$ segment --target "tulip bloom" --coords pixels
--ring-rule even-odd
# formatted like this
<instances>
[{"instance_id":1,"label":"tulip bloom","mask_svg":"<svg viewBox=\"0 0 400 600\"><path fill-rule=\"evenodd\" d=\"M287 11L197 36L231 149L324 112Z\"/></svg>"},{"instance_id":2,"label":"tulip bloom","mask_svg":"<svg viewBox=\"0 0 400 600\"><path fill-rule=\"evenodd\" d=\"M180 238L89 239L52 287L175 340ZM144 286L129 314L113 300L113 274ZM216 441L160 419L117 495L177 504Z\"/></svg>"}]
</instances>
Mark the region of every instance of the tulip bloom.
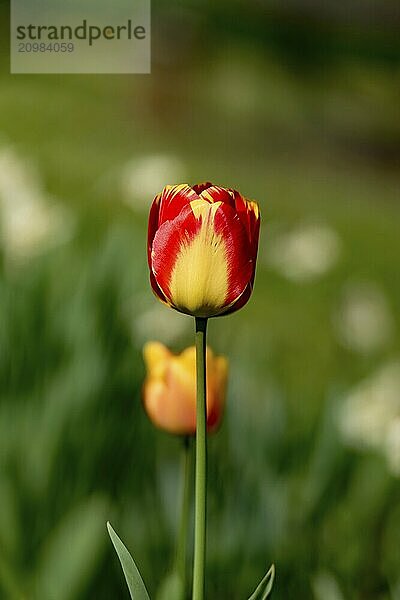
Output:
<instances>
[{"instance_id":1,"label":"tulip bloom","mask_svg":"<svg viewBox=\"0 0 400 600\"><path fill-rule=\"evenodd\" d=\"M195 347L186 348L180 355L174 355L162 344L158 342L148 342L144 347L143 353L147 371L147 377L144 384L143 393L143 400L145 409L152 422L160 428L175 434L193 435L196 431L196 360ZM207 347L207 431L214 431L221 422L225 401L225 396L228 368L228 364L225 357L214 355L211 349Z\"/></svg>"},{"instance_id":2,"label":"tulip bloom","mask_svg":"<svg viewBox=\"0 0 400 600\"><path fill-rule=\"evenodd\" d=\"M257 203L245 199L235 190L206 183L191 187L186 184L167 186L155 197L150 211L148 235L148 257L151 284L154 292L159 299L176 310L193 316L206 318L230 313L242 307L250 297L254 282L260 222L260 215Z\"/></svg>"}]
</instances>

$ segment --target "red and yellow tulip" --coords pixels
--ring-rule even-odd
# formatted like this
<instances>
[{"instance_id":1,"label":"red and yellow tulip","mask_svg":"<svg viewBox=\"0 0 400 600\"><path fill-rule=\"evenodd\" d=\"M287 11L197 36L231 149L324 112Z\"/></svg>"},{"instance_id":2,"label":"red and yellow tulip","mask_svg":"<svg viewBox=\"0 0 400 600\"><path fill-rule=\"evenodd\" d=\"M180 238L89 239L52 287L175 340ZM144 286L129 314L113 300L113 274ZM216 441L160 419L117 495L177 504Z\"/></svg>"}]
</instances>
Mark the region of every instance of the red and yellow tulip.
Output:
<instances>
[{"instance_id":1,"label":"red and yellow tulip","mask_svg":"<svg viewBox=\"0 0 400 600\"><path fill-rule=\"evenodd\" d=\"M179 355L172 354L167 347L158 342L148 342L144 347L143 353L147 371L147 375L143 389L143 401L146 412L153 423L158 427L174 434L193 435L196 430L196 355L194 346L186 349ZM225 397L228 369L228 364L225 357L214 355L211 349L207 347L207 428L209 432L217 428L222 418L225 401Z\"/></svg>"},{"instance_id":2,"label":"red and yellow tulip","mask_svg":"<svg viewBox=\"0 0 400 600\"><path fill-rule=\"evenodd\" d=\"M150 211L148 235L148 258L152 289L159 299L176 310L191 315L204 318L226 314L241 308L250 297L254 282L260 222L258 203L247 200L234 190L205 183L191 187L186 184L167 186L155 197Z\"/></svg>"}]
</instances>

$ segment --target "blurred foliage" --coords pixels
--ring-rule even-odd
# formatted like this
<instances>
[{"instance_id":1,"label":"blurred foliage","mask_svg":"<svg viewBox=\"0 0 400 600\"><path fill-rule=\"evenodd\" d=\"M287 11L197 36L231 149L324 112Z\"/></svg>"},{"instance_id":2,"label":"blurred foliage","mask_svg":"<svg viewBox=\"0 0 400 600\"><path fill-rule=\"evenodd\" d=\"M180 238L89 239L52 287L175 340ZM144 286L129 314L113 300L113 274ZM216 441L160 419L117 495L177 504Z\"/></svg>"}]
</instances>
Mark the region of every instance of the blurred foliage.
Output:
<instances>
[{"instance_id":1,"label":"blurred foliage","mask_svg":"<svg viewBox=\"0 0 400 600\"><path fill-rule=\"evenodd\" d=\"M242 312L210 323L210 343L232 363L226 418L221 431L210 440L208 598L238 600L247 596L272 561L276 564L275 599L383 600L400 598L400 479L379 449L351 448L342 437L337 417L348 391L399 353L399 182L400 132L399 107L399 20L397 3L269 2L153 2L153 71L151 76L9 76L8 71L6 6L3 2L0 103L0 187L2 227L0 293L0 597L9 599L72 600L129 597L104 525L108 518L122 534L153 596L172 563L177 522L179 441L152 429L141 409L140 391L144 373L140 349L145 340L158 337L178 350L193 342L191 320L160 307L149 291L145 253L147 211L153 186L170 182L167 175L192 182L208 179L237 188L260 201L264 221L255 294ZM383 306L362 312L360 326L352 319L364 297L342 317L348 284L372 283L384 299ZM344 336L349 317L356 337L370 326L384 310L387 334L358 340Z\"/></svg>"}]
</instances>

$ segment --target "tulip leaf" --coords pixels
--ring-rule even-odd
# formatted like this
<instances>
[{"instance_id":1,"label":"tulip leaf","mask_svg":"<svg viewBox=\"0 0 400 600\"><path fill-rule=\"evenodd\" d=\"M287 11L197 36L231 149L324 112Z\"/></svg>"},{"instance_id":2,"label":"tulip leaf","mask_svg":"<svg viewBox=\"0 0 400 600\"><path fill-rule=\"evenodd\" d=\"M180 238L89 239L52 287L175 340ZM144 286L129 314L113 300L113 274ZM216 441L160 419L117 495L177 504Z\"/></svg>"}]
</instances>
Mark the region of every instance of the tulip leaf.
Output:
<instances>
[{"instance_id":1,"label":"tulip leaf","mask_svg":"<svg viewBox=\"0 0 400 600\"><path fill-rule=\"evenodd\" d=\"M144 583L137 567L134 561L126 547L116 533L109 522L107 522L107 529L121 564L129 590L130 594L132 600L150 600Z\"/></svg>"},{"instance_id":2,"label":"tulip leaf","mask_svg":"<svg viewBox=\"0 0 400 600\"><path fill-rule=\"evenodd\" d=\"M275 568L273 564L262 580L254 592L248 600L266 600L270 594L273 586L275 574Z\"/></svg>"}]
</instances>

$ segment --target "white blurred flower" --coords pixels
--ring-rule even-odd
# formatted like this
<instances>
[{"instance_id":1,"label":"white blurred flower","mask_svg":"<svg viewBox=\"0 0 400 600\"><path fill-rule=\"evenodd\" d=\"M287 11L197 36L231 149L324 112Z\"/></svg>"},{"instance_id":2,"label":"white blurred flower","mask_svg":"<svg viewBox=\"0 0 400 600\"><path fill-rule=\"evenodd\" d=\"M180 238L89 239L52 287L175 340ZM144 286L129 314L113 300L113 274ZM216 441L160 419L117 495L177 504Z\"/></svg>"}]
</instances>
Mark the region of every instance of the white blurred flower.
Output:
<instances>
[{"instance_id":1,"label":"white blurred flower","mask_svg":"<svg viewBox=\"0 0 400 600\"><path fill-rule=\"evenodd\" d=\"M65 208L55 204L53 199L49 198L42 187L39 174L32 164L25 161L10 147L0 148L0 220L1 236L7 262L19 262L69 238L72 228L72 220Z\"/></svg>"},{"instance_id":2,"label":"white blurred flower","mask_svg":"<svg viewBox=\"0 0 400 600\"><path fill-rule=\"evenodd\" d=\"M387 433L386 440L385 450L388 463L390 469L395 476L400 476L400 413L393 421L390 425Z\"/></svg>"},{"instance_id":3,"label":"white blurred flower","mask_svg":"<svg viewBox=\"0 0 400 600\"><path fill-rule=\"evenodd\" d=\"M54 246L65 240L66 231L70 229L69 218L59 206L46 206L42 203L37 205L32 203L20 206L17 206L11 210L4 210L2 215L3 233L4 243L7 257L12 261L20 261L42 251L50 246Z\"/></svg>"},{"instance_id":4,"label":"white blurred flower","mask_svg":"<svg viewBox=\"0 0 400 600\"><path fill-rule=\"evenodd\" d=\"M323 275L335 265L340 255L341 243L338 234L331 228L325 225L305 224L296 228L289 232L278 235L271 240L265 255L265 260L283 275L289 279L299 282L310 280Z\"/></svg>"},{"instance_id":5,"label":"white blurred flower","mask_svg":"<svg viewBox=\"0 0 400 600\"><path fill-rule=\"evenodd\" d=\"M339 341L345 346L357 352L366 353L381 349L390 340L394 327L393 320L387 300L382 290L374 283L349 284L344 292L341 305L334 319L335 332Z\"/></svg>"},{"instance_id":6,"label":"white blurred flower","mask_svg":"<svg viewBox=\"0 0 400 600\"><path fill-rule=\"evenodd\" d=\"M155 195L160 192L165 185L183 182L186 176L186 169L184 164L180 158L176 156L165 154L157 154L132 159L122 168L121 183L123 196L125 200L132 208L147 211Z\"/></svg>"},{"instance_id":7,"label":"white blurred flower","mask_svg":"<svg viewBox=\"0 0 400 600\"><path fill-rule=\"evenodd\" d=\"M388 459L389 465L393 472L400 474L400 361L396 360L385 365L371 376L356 386L348 395L344 402L339 415L339 428L346 443L357 448L370 448L378 450L384 453Z\"/></svg>"},{"instance_id":8,"label":"white blurred flower","mask_svg":"<svg viewBox=\"0 0 400 600\"><path fill-rule=\"evenodd\" d=\"M169 310L160 304L157 304L140 312L139 310L133 322L132 333L135 339L140 345L151 339L157 340L168 346L172 344L190 330L191 324L191 320L186 318L173 311Z\"/></svg>"},{"instance_id":9,"label":"white blurred flower","mask_svg":"<svg viewBox=\"0 0 400 600\"><path fill-rule=\"evenodd\" d=\"M34 167L32 163L24 162L11 146L4 146L0 148L0 200L3 207L8 207L24 205L34 202L40 201L42 196L41 185L38 171Z\"/></svg>"}]
</instances>

